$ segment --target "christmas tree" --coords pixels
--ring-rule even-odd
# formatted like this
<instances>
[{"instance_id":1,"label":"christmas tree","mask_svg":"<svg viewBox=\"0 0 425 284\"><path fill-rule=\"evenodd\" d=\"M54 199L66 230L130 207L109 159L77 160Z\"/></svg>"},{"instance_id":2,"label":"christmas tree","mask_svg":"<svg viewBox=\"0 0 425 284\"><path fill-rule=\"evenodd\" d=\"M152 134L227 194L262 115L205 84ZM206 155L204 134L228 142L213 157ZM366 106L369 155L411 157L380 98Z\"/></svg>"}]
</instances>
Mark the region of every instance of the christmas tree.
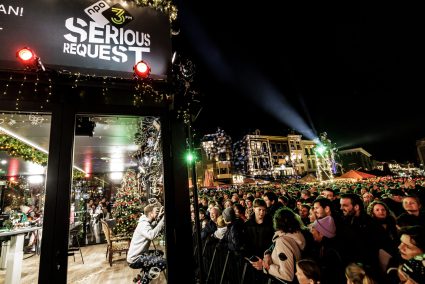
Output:
<instances>
[{"instance_id":1,"label":"christmas tree","mask_svg":"<svg viewBox=\"0 0 425 284\"><path fill-rule=\"evenodd\" d=\"M123 178L121 186L116 195L116 200L113 206L112 213L116 221L116 225L113 230L115 234L120 234L131 237L137 225L138 220L142 213L145 205L141 200L141 196L139 188L139 184L136 172L130 169L131 170L127 170Z\"/></svg>"},{"instance_id":2,"label":"christmas tree","mask_svg":"<svg viewBox=\"0 0 425 284\"><path fill-rule=\"evenodd\" d=\"M336 156L337 149L336 145L329 139L326 132L324 132L319 135L319 139L316 142L315 153L316 158L317 172L316 170L318 180L321 181L325 179L333 180L336 169L335 154Z\"/></svg>"}]
</instances>

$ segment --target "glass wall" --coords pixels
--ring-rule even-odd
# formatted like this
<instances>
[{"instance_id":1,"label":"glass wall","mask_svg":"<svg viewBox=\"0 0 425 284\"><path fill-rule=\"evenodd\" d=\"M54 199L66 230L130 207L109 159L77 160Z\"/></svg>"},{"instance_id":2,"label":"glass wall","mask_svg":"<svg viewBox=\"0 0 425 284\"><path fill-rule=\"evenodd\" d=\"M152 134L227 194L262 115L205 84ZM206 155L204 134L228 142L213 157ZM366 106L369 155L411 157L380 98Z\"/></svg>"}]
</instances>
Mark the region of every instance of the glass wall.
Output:
<instances>
[{"instance_id":1,"label":"glass wall","mask_svg":"<svg viewBox=\"0 0 425 284\"><path fill-rule=\"evenodd\" d=\"M38 113L10 113L2 112L0 116L0 241L1 245L0 256L0 283L36 283L38 278L38 269L40 261L40 251L42 239L43 212L44 208L46 176L50 135L51 115Z\"/></svg>"},{"instance_id":2,"label":"glass wall","mask_svg":"<svg viewBox=\"0 0 425 284\"><path fill-rule=\"evenodd\" d=\"M163 164L160 119L155 117L104 116L92 115L77 115L76 122L73 164L73 178L71 196L68 262L68 283L132 283L133 279L147 277L154 283L166 283L166 258L164 212Z\"/></svg>"}]
</instances>

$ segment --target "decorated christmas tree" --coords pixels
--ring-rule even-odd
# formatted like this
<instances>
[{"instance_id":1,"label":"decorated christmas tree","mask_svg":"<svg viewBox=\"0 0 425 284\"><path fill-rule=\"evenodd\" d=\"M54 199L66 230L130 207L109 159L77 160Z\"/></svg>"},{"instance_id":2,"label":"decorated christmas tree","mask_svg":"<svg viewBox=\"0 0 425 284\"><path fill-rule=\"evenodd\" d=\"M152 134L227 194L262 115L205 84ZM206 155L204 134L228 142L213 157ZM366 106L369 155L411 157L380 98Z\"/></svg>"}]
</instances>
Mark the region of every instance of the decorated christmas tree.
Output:
<instances>
[{"instance_id":1,"label":"decorated christmas tree","mask_svg":"<svg viewBox=\"0 0 425 284\"><path fill-rule=\"evenodd\" d=\"M335 144L331 142L331 141L328 137L326 132L324 132L319 135L319 139L316 142L317 144L315 148L317 171L317 177L319 181L326 179L332 180L336 171L336 166L335 157L337 150L337 148Z\"/></svg>"},{"instance_id":2,"label":"decorated christmas tree","mask_svg":"<svg viewBox=\"0 0 425 284\"><path fill-rule=\"evenodd\" d=\"M112 209L112 213L116 221L116 225L114 228L114 234L120 234L131 237L137 225L138 220L142 213L145 205L141 200L141 196L139 187L139 183L136 172L130 169L125 174L122 181L121 187L118 191L116 195L116 199Z\"/></svg>"}]
</instances>

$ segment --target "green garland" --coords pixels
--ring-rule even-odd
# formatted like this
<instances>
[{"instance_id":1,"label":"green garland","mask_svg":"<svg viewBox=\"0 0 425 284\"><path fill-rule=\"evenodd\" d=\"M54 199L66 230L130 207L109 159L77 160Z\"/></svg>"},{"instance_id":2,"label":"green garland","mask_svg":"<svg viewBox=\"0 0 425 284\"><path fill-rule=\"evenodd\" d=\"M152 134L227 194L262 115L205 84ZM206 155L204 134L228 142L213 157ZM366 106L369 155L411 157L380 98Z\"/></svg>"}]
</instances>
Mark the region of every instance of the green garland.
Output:
<instances>
[{"instance_id":1,"label":"green garland","mask_svg":"<svg viewBox=\"0 0 425 284\"><path fill-rule=\"evenodd\" d=\"M138 5L143 6L150 7L163 13L167 15L169 19L170 24L171 23L177 19L177 16L178 10L176 6L172 4L172 1L166 0L135 0L135 1Z\"/></svg>"},{"instance_id":2,"label":"green garland","mask_svg":"<svg viewBox=\"0 0 425 284\"><path fill-rule=\"evenodd\" d=\"M0 151L6 151L9 156L21 158L25 160L25 161L29 161L43 166L47 166L48 155L12 137L0 133Z\"/></svg>"},{"instance_id":3,"label":"green garland","mask_svg":"<svg viewBox=\"0 0 425 284\"><path fill-rule=\"evenodd\" d=\"M8 136L4 134L0 134L0 151L7 151L8 155L14 157L21 158L26 161L32 162L46 167L48 160L48 155L12 137ZM78 169L74 169L73 174L73 179L85 179L85 174Z\"/></svg>"}]
</instances>

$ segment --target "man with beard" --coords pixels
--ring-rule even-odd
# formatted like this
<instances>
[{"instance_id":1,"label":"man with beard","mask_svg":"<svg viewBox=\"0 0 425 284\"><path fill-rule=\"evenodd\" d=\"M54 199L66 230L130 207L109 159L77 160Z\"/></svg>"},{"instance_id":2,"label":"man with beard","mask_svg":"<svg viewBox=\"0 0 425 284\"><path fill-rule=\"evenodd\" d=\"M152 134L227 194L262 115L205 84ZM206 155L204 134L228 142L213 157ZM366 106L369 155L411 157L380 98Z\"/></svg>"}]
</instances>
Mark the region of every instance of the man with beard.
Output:
<instances>
[{"instance_id":1,"label":"man with beard","mask_svg":"<svg viewBox=\"0 0 425 284\"><path fill-rule=\"evenodd\" d=\"M359 195L351 193L347 193L342 195L340 200L341 210L343 214L342 227L338 233L341 232L340 238L341 237L345 246L345 253L344 254L346 263L354 262L363 264L370 267L372 271L379 271L379 263L378 252L380 247L379 243L380 237L383 233L381 228L376 224L370 216L366 214L362 201Z\"/></svg>"}]
</instances>

